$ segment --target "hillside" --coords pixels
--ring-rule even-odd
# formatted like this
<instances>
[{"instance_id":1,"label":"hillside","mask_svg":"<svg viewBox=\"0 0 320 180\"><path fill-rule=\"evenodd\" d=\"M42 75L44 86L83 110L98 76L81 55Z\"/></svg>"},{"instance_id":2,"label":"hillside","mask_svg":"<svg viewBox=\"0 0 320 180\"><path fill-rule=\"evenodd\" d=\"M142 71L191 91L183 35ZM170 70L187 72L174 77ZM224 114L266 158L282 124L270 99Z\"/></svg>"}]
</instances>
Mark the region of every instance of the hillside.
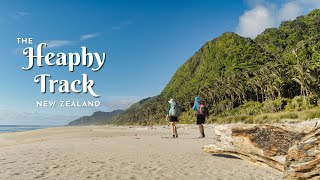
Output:
<instances>
[{"instance_id":1,"label":"hillside","mask_svg":"<svg viewBox=\"0 0 320 180\"><path fill-rule=\"evenodd\" d=\"M319 88L320 81L319 74L320 70L319 66L320 60L320 10L316 9L305 16L301 16L294 20L281 23L280 27L267 29L253 40L249 38L244 38L234 33L225 33L220 36L206 43L190 58L178 69L160 95L156 96L134 105L122 114L113 120L114 123L123 124L147 124L164 123L165 111L168 99L172 97L178 100L183 107L184 112L181 119L184 122L191 117L189 111L191 109L194 97L198 95L205 100L210 108L212 116L222 116L238 114L252 115L267 112L275 112L292 109L299 110L317 106L318 97L320 93Z\"/></svg>"},{"instance_id":2,"label":"hillside","mask_svg":"<svg viewBox=\"0 0 320 180\"><path fill-rule=\"evenodd\" d=\"M90 116L84 116L77 119L69 123L68 126L78 126L95 125L103 125L109 123L110 119L118 115L124 111L122 110L115 110L110 112L105 112L99 111L95 112Z\"/></svg>"}]
</instances>

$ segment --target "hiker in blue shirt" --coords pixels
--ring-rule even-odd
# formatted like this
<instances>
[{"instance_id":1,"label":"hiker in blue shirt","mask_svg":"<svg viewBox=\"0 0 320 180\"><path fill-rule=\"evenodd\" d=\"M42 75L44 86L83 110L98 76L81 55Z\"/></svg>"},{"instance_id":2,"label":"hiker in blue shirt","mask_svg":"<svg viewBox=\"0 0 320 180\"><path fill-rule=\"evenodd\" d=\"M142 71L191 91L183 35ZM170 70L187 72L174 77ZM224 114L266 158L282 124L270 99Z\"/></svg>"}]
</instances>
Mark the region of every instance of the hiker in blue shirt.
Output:
<instances>
[{"instance_id":1,"label":"hiker in blue shirt","mask_svg":"<svg viewBox=\"0 0 320 180\"><path fill-rule=\"evenodd\" d=\"M196 110L198 112L199 111L200 101L200 97L196 96L195 99L194 106L193 104L192 110Z\"/></svg>"},{"instance_id":2,"label":"hiker in blue shirt","mask_svg":"<svg viewBox=\"0 0 320 180\"><path fill-rule=\"evenodd\" d=\"M206 107L205 108L205 104L203 100L202 102L200 99L200 97L196 96L195 99L194 106L193 104L192 110L195 110L196 112L196 116L197 120L196 123L199 127L200 134L201 134L199 138L204 138L205 136L203 123L204 125L205 121L205 120L208 113L207 111L208 111Z\"/></svg>"}]
</instances>

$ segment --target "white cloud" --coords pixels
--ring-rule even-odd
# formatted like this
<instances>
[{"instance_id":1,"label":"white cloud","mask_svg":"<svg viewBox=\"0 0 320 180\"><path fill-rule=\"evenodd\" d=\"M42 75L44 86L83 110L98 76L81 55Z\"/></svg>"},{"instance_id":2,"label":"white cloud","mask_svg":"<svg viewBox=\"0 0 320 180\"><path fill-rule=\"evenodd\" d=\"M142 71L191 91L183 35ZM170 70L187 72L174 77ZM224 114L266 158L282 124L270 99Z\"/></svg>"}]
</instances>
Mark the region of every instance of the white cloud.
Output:
<instances>
[{"instance_id":1,"label":"white cloud","mask_svg":"<svg viewBox=\"0 0 320 180\"><path fill-rule=\"evenodd\" d=\"M274 4L270 1L262 0L248 0L247 3L252 7L246 11L239 17L239 21L237 29L237 33L245 37L249 37L254 38L261 33L267 28L275 27L279 25L282 21L291 20L299 16L307 13L313 9L320 8L320 0L288 0L281 4Z\"/></svg>"},{"instance_id":2,"label":"white cloud","mask_svg":"<svg viewBox=\"0 0 320 180\"><path fill-rule=\"evenodd\" d=\"M92 34L86 34L81 36L80 39L81 41L94 38L100 36L100 34L98 33L94 33Z\"/></svg>"},{"instance_id":3,"label":"white cloud","mask_svg":"<svg viewBox=\"0 0 320 180\"><path fill-rule=\"evenodd\" d=\"M47 45L46 49L47 47L48 49L61 47L74 44L76 43L75 41L63 40L51 40L47 41L44 41ZM23 49L27 47L22 48L18 47L20 48L16 48L12 50L12 54L17 55L22 55Z\"/></svg>"},{"instance_id":4,"label":"white cloud","mask_svg":"<svg viewBox=\"0 0 320 180\"><path fill-rule=\"evenodd\" d=\"M112 30L120 30L122 28L119 26L112 26Z\"/></svg>"},{"instance_id":5,"label":"white cloud","mask_svg":"<svg viewBox=\"0 0 320 180\"><path fill-rule=\"evenodd\" d=\"M245 12L239 19L239 24L237 32L241 35L245 37L254 37L258 34L262 32L264 30L269 27L272 27L275 23L270 10L267 8L261 5L256 7L251 10Z\"/></svg>"},{"instance_id":6,"label":"white cloud","mask_svg":"<svg viewBox=\"0 0 320 180\"><path fill-rule=\"evenodd\" d=\"M55 48L64 46L73 44L74 43L73 41L65 40L49 40L51 41L46 41L47 47L50 48Z\"/></svg>"},{"instance_id":7,"label":"white cloud","mask_svg":"<svg viewBox=\"0 0 320 180\"><path fill-rule=\"evenodd\" d=\"M125 21L123 21L119 24L124 25L129 25L133 24L133 21L129 20Z\"/></svg>"},{"instance_id":8,"label":"white cloud","mask_svg":"<svg viewBox=\"0 0 320 180\"><path fill-rule=\"evenodd\" d=\"M293 2L290 2L286 4L279 10L279 18L282 19L289 19L287 20L293 19L300 15L301 14L301 10L299 6L297 6L297 4Z\"/></svg>"},{"instance_id":9,"label":"white cloud","mask_svg":"<svg viewBox=\"0 0 320 180\"><path fill-rule=\"evenodd\" d=\"M17 11L17 12L6 15L7 16L0 17L0 23L3 23L12 24L20 20L21 18L22 20L22 16L23 17L31 14L29 12L21 11Z\"/></svg>"},{"instance_id":10,"label":"white cloud","mask_svg":"<svg viewBox=\"0 0 320 180\"><path fill-rule=\"evenodd\" d=\"M30 14L30 13L22 11L20 11L16 12L17 15L22 16L26 16Z\"/></svg>"},{"instance_id":11,"label":"white cloud","mask_svg":"<svg viewBox=\"0 0 320 180\"><path fill-rule=\"evenodd\" d=\"M118 24L120 25L112 26L111 29L114 30L119 30L124 27L127 26L134 24L133 23L133 21L129 20L125 21L123 21Z\"/></svg>"},{"instance_id":12,"label":"white cloud","mask_svg":"<svg viewBox=\"0 0 320 180\"><path fill-rule=\"evenodd\" d=\"M29 15L30 13L22 11L17 11L15 14L11 15L11 19L16 19L17 20L21 18L22 17Z\"/></svg>"},{"instance_id":13,"label":"white cloud","mask_svg":"<svg viewBox=\"0 0 320 180\"><path fill-rule=\"evenodd\" d=\"M54 48L66 46L71 45L77 44L80 41L64 40L49 40L44 42L47 44L47 48ZM93 34L87 34L80 36L80 40L82 41L93 38L100 36L100 34L99 33L95 33Z\"/></svg>"}]
</instances>

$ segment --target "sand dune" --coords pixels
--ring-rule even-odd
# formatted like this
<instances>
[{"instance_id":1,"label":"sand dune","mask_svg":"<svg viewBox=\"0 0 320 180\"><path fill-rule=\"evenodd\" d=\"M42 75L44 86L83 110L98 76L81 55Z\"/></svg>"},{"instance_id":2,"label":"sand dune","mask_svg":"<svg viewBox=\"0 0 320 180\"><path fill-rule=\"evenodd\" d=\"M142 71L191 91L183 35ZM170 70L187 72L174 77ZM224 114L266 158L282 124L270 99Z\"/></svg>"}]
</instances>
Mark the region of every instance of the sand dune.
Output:
<instances>
[{"instance_id":1,"label":"sand dune","mask_svg":"<svg viewBox=\"0 0 320 180\"><path fill-rule=\"evenodd\" d=\"M282 179L282 173L268 167L259 166L231 157L215 156L202 152L201 147L208 144L212 143L213 139L212 129L213 125L207 126L207 138L203 139L198 139L198 132L195 125L178 125L179 139L171 139L170 128L166 126L148 127L98 127L96 126L51 128L25 132L9 133L0 134L0 179L167 179L246 179Z\"/></svg>"}]
</instances>

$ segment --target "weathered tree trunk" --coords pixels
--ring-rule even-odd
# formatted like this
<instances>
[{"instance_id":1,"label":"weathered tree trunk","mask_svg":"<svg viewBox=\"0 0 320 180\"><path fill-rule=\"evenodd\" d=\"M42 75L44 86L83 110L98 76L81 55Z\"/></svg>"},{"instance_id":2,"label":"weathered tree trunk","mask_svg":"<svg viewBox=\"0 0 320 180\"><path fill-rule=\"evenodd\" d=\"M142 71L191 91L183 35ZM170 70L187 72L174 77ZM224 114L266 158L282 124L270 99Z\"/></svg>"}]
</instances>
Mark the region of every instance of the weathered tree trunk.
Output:
<instances>
[{"instance_id":1,"label":"weathered tree trunk","mask_svg":"<svg viewBox=\"0 0 320 180\"><path fill-rule=\"evenodd\" d=\"M309 134L304 137L300 142L289 149L288 154L286 158L284 176L285 178L290 179L304 180L307 179L315 179L320 180L320 127L318 127Z\"/></svg>"},{"instance_id":2,"label":"weathered tree trunk","mask_svg":"<svg viewBox=\"0 0 320 180\"><path fill-rule=\"evenodd\" d=\"M265 125L243 124L217 125L215 128L215 143L202 148L206 152L216 154L229 154L252 162L265 164L283 172L286 179L320 179L320 127L316 127L318 120L317 120L293 124L281 124Z\"/></svg>"},{"instance_id":3,"label":"weathered tree trunk","mask_svg":"<svg viewBox=\"0 0 320 180\"><path fill-rule=\"evenodd\" d=\"M301 139L305 135L302 133L293 131L280 127L268 125L242 125L236 124L232 125L217 126L215 129L216 143L214 144L203 147L203 149L205 152L217 154L228 154L236 156L243 159L248 160L255 162L266 164L272 167L281 171L284 171L284 164L288 149L295 143Z\"/></svg>"}]
</instances>

